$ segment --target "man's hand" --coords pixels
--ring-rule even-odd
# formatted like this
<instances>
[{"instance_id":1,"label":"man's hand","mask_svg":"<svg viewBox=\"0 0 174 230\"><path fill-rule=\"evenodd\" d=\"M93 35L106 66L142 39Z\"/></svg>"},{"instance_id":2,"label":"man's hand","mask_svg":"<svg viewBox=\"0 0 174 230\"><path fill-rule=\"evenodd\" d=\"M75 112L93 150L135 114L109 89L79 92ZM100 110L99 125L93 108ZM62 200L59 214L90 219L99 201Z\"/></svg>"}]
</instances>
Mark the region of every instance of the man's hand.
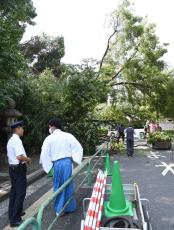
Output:
<instances>
[{"instance_id":1,"label":"man's hand","mask_svg":"<svg viewBox=\"0 0 174 230\"><path fill-rule=\"evenodd\" d=\"M30 159L29 156L27 159L27 163L30 164L32 163L31 157Z\"/></svg>"},{"instance_id":2,"label":"man's hand","mask_svg":"<svg viewBox=\"0 0 174 230\"><path fill-rule=\"evenodd\" d=\"M32 162L31 158L21 155L16 158L20 161L27 162L29 164L33 163Z\"/></svg>"}]
</instances>

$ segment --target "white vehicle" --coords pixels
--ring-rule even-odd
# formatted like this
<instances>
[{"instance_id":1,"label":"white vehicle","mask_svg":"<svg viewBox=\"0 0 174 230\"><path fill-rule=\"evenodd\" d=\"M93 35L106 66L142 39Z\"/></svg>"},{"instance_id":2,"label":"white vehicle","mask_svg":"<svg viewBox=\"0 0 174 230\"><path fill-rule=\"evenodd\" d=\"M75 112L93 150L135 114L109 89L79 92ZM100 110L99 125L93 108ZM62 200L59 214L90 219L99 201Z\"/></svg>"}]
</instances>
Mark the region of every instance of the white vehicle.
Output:
<instances>
[{"instance_id":1,"label":"white vehicle","mask_svg":"<svg viewBox=\"0 0 174 230\"><path fill-rule=\"evenodd\" d=\"M114 130L111 130L110 132L109 130L107 136L112 137L118 137L118 131Z\"/></svg>"},{"instance_id":2,"label":"white vehicle","mask_svg":"<svg viewBox=\"0 0 174 230\"><path fill-rule=\"evenodd\" d=\"M144 139L145 135L144 129L134 129L134 139Z\"/></svg>"},{"instance_id":3,"label":"white vehicle","mask_svg":"<svg viewBox=\"0 0 174 230\"><path fill-rule=\"evenodd\" d=\"M137 139L144 139L145 136L144 129L134 129L134 137L135 141ZM118 136L118 131L114 130L112 130L108 131L108 134L106 134L110 137L114 137L117 138ZM126 139L126 134L125 137Z\"/></svg>"}]
</instances>

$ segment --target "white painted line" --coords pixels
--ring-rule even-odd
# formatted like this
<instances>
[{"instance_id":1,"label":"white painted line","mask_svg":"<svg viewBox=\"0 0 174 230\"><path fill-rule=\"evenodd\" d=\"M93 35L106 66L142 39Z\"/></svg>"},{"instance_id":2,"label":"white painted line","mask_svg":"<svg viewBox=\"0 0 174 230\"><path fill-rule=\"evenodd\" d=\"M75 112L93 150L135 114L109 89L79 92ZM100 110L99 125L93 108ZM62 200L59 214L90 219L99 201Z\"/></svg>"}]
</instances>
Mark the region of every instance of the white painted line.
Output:
<instances>
[{"instance_id":1,"label":"white painted line","mask_svg":"<svg viewBox=\"0 0 174 230\"><path fill-rule=\"evenodd\" d=\"M151 153L147 155L148 158L153 159L166 158L166 156L163 156L159 154L153 153L155 152L149 152Z\"/></svg>"},{"instance_id":2,"label":"white painted line","mask_svg":"<svg viewBox=\"0 0 174 230\"><path fill-rule=\"evenodd\" d=\"M164 167L166 168L162 171L162 175L164 176L169 172L171 172L174 176L174 171L173 167L174 169L174 164L166 164L165 162L161 162L161 165L154 165L157 167Z\"/></svg>"}]
</instances>

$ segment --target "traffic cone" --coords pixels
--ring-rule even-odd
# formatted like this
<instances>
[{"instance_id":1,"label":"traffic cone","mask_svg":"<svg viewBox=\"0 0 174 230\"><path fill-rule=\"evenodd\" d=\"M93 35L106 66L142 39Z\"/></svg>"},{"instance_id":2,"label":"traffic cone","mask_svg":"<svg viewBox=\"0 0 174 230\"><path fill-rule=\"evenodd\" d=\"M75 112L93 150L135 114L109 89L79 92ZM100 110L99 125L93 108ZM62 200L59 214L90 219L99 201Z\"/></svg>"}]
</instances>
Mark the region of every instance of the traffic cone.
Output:
<instances>
[{"instance_id":1,"label":"traffic cone","mask_svg":"<svg viewBox=\"0 0 174 230\"><path fill-rule=\"evenodd\" d=\"M132 203L125 199L124 191L123 188L122 181L120 173L119 162L117 161L114 162L113 170L112 185L112 189L109 202L105 202L105 215L106 217L121 216L133 216L133 210Z\"/></svg>"},{"instance_id":2,"label":"traffic cone","mask_svg":"<svg viewBox=\"0 0 174 230\"><path fill-rule=\"evenodd\" d=\"M112 176L112 172L110 162L110 157L108 151L106 154L105 166L105 170L107 174L107 176Z\"/></svg>"}]
</instances>

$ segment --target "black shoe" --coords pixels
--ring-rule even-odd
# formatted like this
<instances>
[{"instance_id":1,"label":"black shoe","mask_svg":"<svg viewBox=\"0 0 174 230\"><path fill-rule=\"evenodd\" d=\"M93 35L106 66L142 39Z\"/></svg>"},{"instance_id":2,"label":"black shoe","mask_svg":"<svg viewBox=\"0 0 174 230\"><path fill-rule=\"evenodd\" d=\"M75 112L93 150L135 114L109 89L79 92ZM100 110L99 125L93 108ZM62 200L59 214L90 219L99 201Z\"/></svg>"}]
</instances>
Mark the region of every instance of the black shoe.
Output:
<instances>
[{"instance_id":1,"label":"black shoe","mask_svg":"<svg viewBox=\"0 0 174 230\"><path fill-rule=\"evenodd\" d=\"M21 221L14 223L10 223L10 227L17 227L21 225L23 221Z\"/></svg>"},{"instance_id":2,"label":"black shoe","mask_svg":"<svg viewBox=\"0 0 174 230\"><path fill-rule=\"evenodd\" d=\"M21 216L23 216L27 213L23 212L22 211Z\"/></svg>"}]
</instances>

